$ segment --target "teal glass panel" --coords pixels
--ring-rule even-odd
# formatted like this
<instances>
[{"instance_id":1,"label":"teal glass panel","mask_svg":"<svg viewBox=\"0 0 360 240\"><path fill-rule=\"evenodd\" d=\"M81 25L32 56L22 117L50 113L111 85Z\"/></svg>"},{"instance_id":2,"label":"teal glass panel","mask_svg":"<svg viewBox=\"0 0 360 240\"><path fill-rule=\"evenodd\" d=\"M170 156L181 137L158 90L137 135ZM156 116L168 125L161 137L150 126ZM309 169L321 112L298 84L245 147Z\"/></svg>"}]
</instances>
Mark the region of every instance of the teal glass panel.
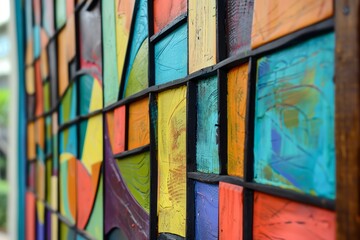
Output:
<instances>
[{"instance_id":1,"label":"teal glass panel","mask_svg":"<svg viewBox=\"0 0 360 240\"><path fill-rule=\"evenodd\" d=\"M197 86L197 130L196 137L197 141L196 146L196 157L197 171L208 173L219 173L219 161L218 148L217 135L218 113L218 98L217 77L215 76L208 79L200 81Z\"/></svg>"},{"instance_id":2,"label":"teal glass panel","mask_svg":"<svg viewBox=\"0 0 360 240\"><path fill-rule=\"evenodd\" d=\"M254 142L255 172L255 181L260 183L273 185L327 198L335 199L335 155L334 132L335 97L334 74L334 34L332 33L311 39L297 45L259 59L256 89L255 132Z\"/></svg>"},{"instance_id":3,"label":"teal glass panel","mask_svg":"<svg viewBox=\"0 0 360 240\"><path fill-rule=\"evenodd\" d=\"M165 83L174 80L185 77L187 74L187 51L187 24L184 24L166 37L158 42L155 46L155 81L156 85Z\"/></svg>"}]
</instances>

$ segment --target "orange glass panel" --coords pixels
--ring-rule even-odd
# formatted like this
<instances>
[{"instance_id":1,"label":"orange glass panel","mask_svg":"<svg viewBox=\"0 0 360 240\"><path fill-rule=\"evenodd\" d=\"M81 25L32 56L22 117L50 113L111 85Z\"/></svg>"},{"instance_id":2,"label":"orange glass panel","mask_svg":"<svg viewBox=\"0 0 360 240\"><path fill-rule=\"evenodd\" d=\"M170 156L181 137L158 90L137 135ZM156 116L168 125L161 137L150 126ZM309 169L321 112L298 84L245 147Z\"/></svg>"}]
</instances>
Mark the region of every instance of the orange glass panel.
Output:
<instances>
[{"instance_id":1,"label":"orange glass panel","mask_svg":"<svg viewBox=\"0 0 360 240\"><path fill-rule=\"evenodd\" d=\"M36 142L44 151L45 147L45 121L43 117L40 117L36 122Z\"/></svg>"},{"instance_id":2,"label":"orange glass panel","mask_svg":"<svg viewBox=\"0 0 360 240\"><path fill-rule=\"evenodd\" d=\"M219 238L226 240L243 240L243 188L239 186L227 183L221 182L219 184Z\"/></svg>"},{"instance_id":3,"label":"orange glass panel","mask_svg":"<svg viewBox=\"0 0 360 240\"><path fill-rule=\"evenodd\" d=\"M154 33L158 32L176 18L187 11L187 1L185 0L154 0L153 6L154 8Z\"/></svg>"},{"instance_id":4,"label":"orange glass panel","mask_svg":"<svg viewBox=\"0 0 360 240\"><path fill-rule=\"evenodd\" d=\"M263 44L305 27L330 17L333 13L333 0L288 0L255 0L254 10L252 32L252 48L256 48Z\"/></svg>"},{"instance_id":5,"label":"orange glass panel","mask_svg":"<svg viewBox=\"0 0 360 240\"><path fill-rule=\"evenodd\" d=\"M228 73L228 94L227 98L228 104L228 174L243 177L244 165L245 134L246 133L245 128L246 111L248 82L248 63L241 66L233 69Z\"/></svg>"},{"instance_id":6,"label":"orange glass panel","mask_svg":"<svg viewBox=\"0 0 360 240\"><path fill-rule=\"evenodd\" d=\"M125 136L126 116L126 107L124 106L122 106L114 110L114 147L113 149L114 153L118 153L124 151L125 149Z\"/></svg>"},{"instance_id":7,"label":"orange glass panel","mask_svg":"<svg viewBox=\"0 0 360 240\"><path fill-rule=\"evenodd\" d=\"M34 194L30 192L26 192L26 198L25 196L26 206L26 215L25 213L26 221L26 239L29 240L35 240L36 218L36 199Z\"/></svg>"},{"instance_id":8,"label":"orange glass panel","mask_svg":"<svg viewBox=\"0 0 360 240\"><path fill-rule=\"evenodd\" d=\"M109 111L111 112L107 112L106 115L107 131L110 142L111 147L113 152L114 152L114 130L113 132L114 126L114 111Z\"/></svg>"},{"instance_id":9,"label":"orange glass panel","mask_svg":"<svg viewBox=\"0 0 360 240\"><path fill-rule=\"evenodd\" d=\"M67 46L68 42L67 35L65 29L59 33L58 38L58 86L58 90L59 96L63 95L69 83L68 71L67 50Z\"/></svg>"},{"instance_id":10,"label":"orange glass panel","mask_svg":"<svg viewBox=\"0 0 360 240\"><path fill-rule=\"evenodd\" d=\"M28 124L27 129L27 156L28 160L32 160L35 159L36 155L35 137L35 124L32 122Z\"/></svg>"},{"instance_id":11,"label":"orange glass panel","mask_svg":"<svg viewBox=\"0 0 360 240\"><path fill-rule=\"evenodd\" d=\"M148 99L146 98L134 103L129 106L129 119L128 142L128 150L129 150L149 144L150 140L149 139L149 113L148 109L149 109Z\"/></svg>"},{"instance_id":12,"label":"orange glass panel","mask_svg":"<svg viewBox=\"0 0 360 240\"><path fill-rule=\"evenodd\" d=\"M325 239L330 240L336 238L335 233L336 228L335 223L335 213L330 211L299 203L289 200L255 192L254 197L254 214L253 235L254 239L290 239L294 240L313 239Z\"/></svg>"}]
</instances>

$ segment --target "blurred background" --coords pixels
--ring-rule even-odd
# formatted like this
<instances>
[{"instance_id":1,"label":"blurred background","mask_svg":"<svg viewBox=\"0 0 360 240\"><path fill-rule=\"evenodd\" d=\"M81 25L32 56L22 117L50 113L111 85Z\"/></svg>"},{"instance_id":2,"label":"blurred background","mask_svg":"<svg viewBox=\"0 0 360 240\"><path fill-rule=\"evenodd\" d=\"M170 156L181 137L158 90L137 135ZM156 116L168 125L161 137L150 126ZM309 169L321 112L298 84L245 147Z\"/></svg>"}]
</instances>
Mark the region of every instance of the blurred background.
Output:
<instances>
[{"instance_id":1,"label":"blurred background","mask_svg":"<svg viewBox=\"0 0 360 240\"><path fill-rule=\"evenodd\" d=\"M12 59L16 60L15 51L15 38L13 38L11 34L14 18L11 18L11 13L10 0L0 0L0 240L7 239L12 239L8 236L9 228L9 215L8 211L9 205L9 187L10 183L9 178L9 173L11 172L9 162L9 130L10 132L9 123L10 118L9 114L10 104L11 86L10 88L13 72L17 69L12 67Z\"/></svg>"},{"instance_id":2,"label":"blurred background","mask_svg":"<svg viewBox=\"0 0 360 240\"><path fill-rule=\"evenodd\" d=\"M7 212L7 194L8 190L7 173L7 159L8 137L8 122L9 100L9 77L11 69L10 62L10 41L8 29L9 25L10 15L10 11L9 0L1 0L0 15L0 229L1 233L6 232Z\"/></svg>"}]
</instances>

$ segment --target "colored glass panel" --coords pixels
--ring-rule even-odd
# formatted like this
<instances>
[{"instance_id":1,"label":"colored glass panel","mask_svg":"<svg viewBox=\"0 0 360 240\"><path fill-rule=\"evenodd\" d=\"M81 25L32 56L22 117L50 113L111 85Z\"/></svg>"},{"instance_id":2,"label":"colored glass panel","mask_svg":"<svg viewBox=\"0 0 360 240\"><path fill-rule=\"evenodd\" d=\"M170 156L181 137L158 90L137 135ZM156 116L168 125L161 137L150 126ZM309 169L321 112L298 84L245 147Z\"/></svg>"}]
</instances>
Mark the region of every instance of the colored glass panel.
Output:
<instances>
[{"instance_id":1,"label":"colored glass panel","mask_svg":"<svg viewBox=\"0 0 360 240\"><path fill-rule=\"evenodd\" d=\"M132 156L117 160L117 164L128 189L139 204L145 209L148 214L150 210L150 154L151 153L147 152L133 156Z\"/></svg>"},{"instance_id":2,"label":"colored glass panel","mask_svg":"<svg viewBox=\"0 0 360 240\"><path fill-rule=\"evenodd\" d=\"M300 1L294 0L289 0L285 1L279 0L270 1L264 0L256 0L254 4L254 12L251 41L252 49L290 33L330 17L333 13L333 0L323 0L319 1L307 0Z\"/></svg>"},{"instance_id":3,"label":"colored glass panel","mask_svg":"<svg viewBox=\"0 0 360 240\"><path fill-rule=\"evenodd\" d=\"M129 150L149 144L150 140L149 123L149 106L148 99L146 98L140 101L130 104L129 109L129 119L128 149Z\"/></svg>"},{"instance_id":4,"label":"colored glass panel","mask_svg":"<svg viewBox=\"0 0 360 240\"><path fill-rule=\"evenodd\" d=\"M246 125L247 102L248 98L248 64L244 64L244 65L234 68L228 72L228 81L227 88L228 96L227 94L228 122L228 174L236 176L243 177L244 173L244 161L245 147Z\"/></svg>"},{"instance_id":5,"label":"colored glass panel","mask_svg":"<svg viewBox=\"0 0 360 240\"><path fill-rule=\"evenodd\" d=\"M226 23L227 45L227 50L228 56L233 56L250 50L251 36L252 22L253 16L254 0L227 0L226 15L227 19Z\"/></svg>"},{"instance_id":6,"label":"colored glass panel","mask_svg":"<svg viewBox=\"0 0 360 240\"><path fill-rule=\"evenodd\" d=\"M256 102L254 151L255 157L255 180L258 182L292 189L315 195L331 198L335 198L335 163L334 128L334 96L335 92L333 79L334 75L334 34L327 34L312 39L292 47L262 58L258 62L258 68Z\"/></svg>"},{"instance_id":7,"label":"colored glass panel","mask_svg":"<svg viewBox=\"0 0 360 240\"><path fill-rule=\"evenodd\" d=\"M77 185L77 227L80 229L84 229L87 223L92 215L92 211L96 204L96 197L99 191L98 186L100 179L101 169L101 165L103 157L103 150L102 141L99 142L103 135L102 120L102 115L97 115L87 120L80 123L80 161L76 161ZM99 212L100 215L102 219L102 212ZM102 209L102 205L97 207ZM100 226L93 226L97 228Z\"/></svg>"},{"instance_id":8,"label":"colored glass panel","mask_svg":"<svg viewBox=\"0 0 360 240\"><path fill-rule=\"evenodd\" d=\"M218 101L217 76L204 80L200 81L197 86L197 126L196 141L197 139L196 148L196 161L197 171L208 173L219 173L219 164L218 141L218 131L217 127L218 123Z\"/></svg>"},{"instance_id":9,"label":"colored glass panel","mask_svg":"<svg viewBox=\"0 0 360 240\"><path fill-rule=\"evenodd\" d=\"M217 59L216 50L216 0L198 0L196 1L189 1L189 45L189 73L192 73L203 68L210 66L216 63Z\"/></svg>"},{"instance_id":10,"label":"colored glass panel","mask_svg":"<svg viewBox=\"0 0 360 240\"><path fill-rule=\"evenodd\" d=\"M157 33L167 25L169 24L178 17L182 14L186 13L187 9L187 1L185 0L154 0L153 6L154 10L154 33Z\"/></svg>"},{"instance_id":11,"label":"colored glass panel","mask_svg":"<svg viewBox=\"0 0 360 240\"><path fill-rule=\"evenodd\" d=\"M107 106L113 103L118 99L119 89L119 76L117 70L117 53L113 50L116 49L116 41L115 18L115 6L114 1L109 0L102 2L102 18L103 40L103 47L104 55L103 53L104 61L103 59L104 69L104 105Z\"/></svg>"},{"instance_id":12,"label":"colored glass panel","mask_svg":"<svg viewBox=\"0 0 360 240\"><path fill-rule=\"evenodd\" d=\"M155 84L161 84L187 76L187 24L180 27L160 41L155 44Z\"/></svg>"},{"instance_id":13,"label":"colored glass panel","mask_svg":"<svg viewBox=\"0 0 360 240\"><path fill-rule=\"evenodd\" d=\"M138 4L137 12L135 14L134 24L133 29L132 36L132 40L128 50L127 57L128 60L127 65L125 78L124 87L124 93L121 95L124 97L128 87L133 84L130 82L137 81L144 81L143 77L146 76L147 68L148 63L147 52L141 49L143 48L147 48L148 27L147 4L147 0L139 0L137 4ZM137 67L141 70L146 71L144 74L140 74L141 79L137 79L134 77L130 78L130 75L135 68ZM139 61L143 63L143 66L139 66Z\"/></svg>"},{"instance_id":14,"label":"colored glass panel","mask_svg":"<svg viewBox=\"0 0 360 240\"><path fill-rule=\"evenodd\" d=\"M159 196L158 201L158 214L159 218L158 227L160 233L164 232L176 234L185 237L186 207L186 86L180 88L163 92L158 95L158 170L159 174L158 191Z\"/></svg>"},{"instance_id":15,"label":"colored glass panel","mask_svg":"<svg viewBox=\"0 0 360 240\"><path fill-rule=\"evenodd\" d=\"M336 230L335 219L335 213L330 211L280 198L256 192L254 193L254 212L253 235L254 239L292 239L296 240L305 239L336 239L335 234Z\"/></svg>"},{"instance_id":16,"label":"colored glass panel","mask_svg":"<svg viewBox=\"0 0 360 240\"><path fill-rule=\"evenodd\" d=\"M113 149L114 153L118 153L124 151L125 149L125 136L126 116L126 107L124 106L122 106L114 110L114 144Z\"/></svg>"},{"instance_id":17,"label":"colored glass panel","mask_svg":"<svg viewBox=\"0 0 360 240\"><path fill-rule=\"evenodd\" d=\"M89 75L82 75L79 80L80 97L79 100L79 109L80 115L85 115L89 113L93 112L102 108L102 97L103 99L102 85L101 81Z\"/></svg>"},{"instance_id":18,"label":"colored glass panel","mask_svg":"<svg viewBox=\"0 0 360 240\"><path fill-rule=\"evenodd\" d=\"M97 79L102 79L102 53L101 30L101 20L100 1L97 1L95 6L90 11L86 8L82 8L78 16L79 33L79 37L80 41L78 41L79 46L80 58L80 68L89 70Z\"/></svg>"},{"instance_id":19,"label":"colored glass panel","mask_svg":"<svg viewBox=\"0 0 360 240\"><path fill-rule=\"evenodd\" d=\"M195 182L195 213L196 211L195 218L195 233L196 239L218 239L218 202L219 190L217 185L212 185L199 182Z\"/></svg>"},{"instance_id":20,"label":"colored glass panel","mask_svg":"<svg viewBox=\"0 0 360 240\"><path fill-rule=\"evenodd\" d=\"M118 77L118 88L122 78L124 70L126 70L125 62L128 49L129 43L134 12L135 10L135 2L140 5L140 1L130 0L114 0L115 4L115 20L116 42L117 69ZM141 48L143 53L140 53L140 57L137 62L136 65L147 63L145 59L147 56L147 46ZM134 72L130 75L136 75L139 71L142 72L147 73L147 67L143 66L145 68L139 68L139 66L134 66ZM134 90L130 90L133 86L129 86L131 87L125 91L127 92L126 96L130 95ZM133 82L139 82L146 81L147 76L145 76L145 79L138 78ZM141 76L143 74L138 74Z\"/></svg>"},{"instance_id":21,"label":"colored glass panel","mask_svg":"<svg viewBox=\"0 0 360 240\"><path fill-rule=\"evenodd\" d=\"M234 240L243 240L243 188L239 186L227 183L221 182L219 184L219 239Z\"/></svg>"},{"instance_id":22,"label":"colored glass panel","mask_svg":"<svg viewBox=\"0 0 360 240\"><path fill-rule=\"evenodd\" d=\"M77 103L76 105L77 99L77 82L73 82L69 87L65 93L65 94L61 102L59 110L59 123L62 124L70 121L74 119L77 115Z\"/></svg>"}]
</instances>

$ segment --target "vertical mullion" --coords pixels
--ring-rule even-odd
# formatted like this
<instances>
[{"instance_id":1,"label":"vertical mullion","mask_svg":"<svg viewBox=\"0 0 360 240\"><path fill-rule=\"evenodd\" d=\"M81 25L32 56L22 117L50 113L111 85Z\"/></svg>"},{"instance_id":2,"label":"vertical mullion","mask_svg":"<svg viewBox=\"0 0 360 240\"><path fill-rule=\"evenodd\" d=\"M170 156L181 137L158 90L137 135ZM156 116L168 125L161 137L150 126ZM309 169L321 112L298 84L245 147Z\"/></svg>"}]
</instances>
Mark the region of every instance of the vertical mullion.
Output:
<instances>
[{"instance_id":1,"label":"vertical mullion","mask_svg":"<svg viewBox=\"0 0 360 240\"><path fill-rule=\"evenodd\" d=\"M158 194L158 172L157 149L157 140L156 136L157 128L157 104L156 95L150 92L149 101L150 127L150 235L149 233L150 239L156 239L158 232L158 223L157 204L158 198L157 200Z\"/></svg>"},{"instance_id":2,"label":"vertical mullion","mask_svg":"<svg viewBox=\"0 0 360 240\"><path fill-rule=\"evenodd\" d=\"M252 240L253 238L253 214L254 196L254 192L253 190L248 188L244 188L243 193L243 239L246 240Z\"/></svg>"},{"instance_id":3,"label":"vertical mullion","mask_svg":"<svg viewBox=\"0 0 360 240\"><path fill-rule=\"evenodd\" d=\"M254 155L253 151L254 139L254 122L255 104L256 98L255 100L256 90L256 64L257 60L252 56L249 61L248 87L247 91L248 91L247 103L246 114L246 121L245 126L246 130L245 141L245 151L244 156L245 154L244 169L244 182L252 182L254 174Z\"/></svg>"},{"instance_id":4,"label":"vertical mullion","mask_svg":"<svg viewBox=\"0 0 360 240\"><path fill-rule=\"evenodd\" d=\"M217 7L216 12L216 58L217 62L219 62L225 59L227 54L226 53L226 39L225 32L226 34L225 28L226 8L227 1L223 0L217 0L216 7Z\"/></svg>"},{"instance_id":5,"label":"vertical mullion","mask_svg":"<svg viewBox=\"0 0 360 240\"><path fill-rule=\"evenodd\" d=\"M158 173L157 150L157 141L156 137L157 125L157 103L156 94L150 92L149 97L149 109L150 119L149 123L150 135L150 219L150 231L149 235L150 239L156 239L158 234L158 203ZM147 1L148 27L148 39L147 37L148 45L148 87L155 85L155 74L154 43L150 39L154 32L154 16L153 1Z\"/></svg>"},{"instance_id":6,"label":"vertical mullion","mask_svg":"<svg viewBox=\"0 0 360 240\"><path fill-rule=\"evenodd\" d=\"M186 239L195 239L195 189L194 187L195 181L194 181L188 177L188 172L196 172L196 133L197 111L196 107L197 99L197 94L196 83L189 81L187 85L187 100L186 127L187 131L186 138L186 158L187 156L186 164L187 176L186 180L187 182L186 203L187 201L186 208L187 215L186 218Z\"/></svg>"},{"instance_id":7,"label":"vertical mullion","mask_svg":"<svg viewBox=\"0 0 360 240\"><path fill-rule=\"evenodd\" d=\"M103 182L102 180L103 194L102 192L103 202L102 210L103 216L103 220L102 227L103 231L102 233L103 239L106 239L105 230L105 222L106 220L105 215L106 191L106 182L105 178L106 174L105 169L106 171L105 164L106 159L105 157L106 147L106 143L105 138L107 129L106 126L107 126L106 119L106 112L105 114L103 110L102 113L102 126L103 134L102 138L103 150L103 155L102 153L103 160L101 164L101 169L103 170L99 173L101 174L102 172ZM102 1L100 1L99 4L100 21L101 31L100 29L101 37L101 67L102 70L101 73L102 82L101 80L102 90L102 108L104 108L105 102L105 95L104 72L103 74L104 66L104 54L103 33L103 21L102 12L103 14L102 7Z\"/></svg>"},{"instance_id":8,"label":"vertical mullion","mask_svg":"<svg viewBox=\"0 0 360 240\"><path fill-rule=\"evenodd\" d=\"M155 44L150 39L152 35L153 37L154 31L154 14L153 1L148 1L148 47L149 45L148 54L148 85L149 87L155 85L155 59L154 50Z\"/></svg>"},{"instance_id":9,"label":"vertical mullion","mask_svg":"<svg viewBox=\"0 0 360 240\"><path fill-rule=\"evenodd\" d=\"M225 71L221 69L217 71L218 79L218 116L217 137L219 153L219 165L220 169L219 174L222 175L227 175L227 119L227 76Z\"/></svg>"},{"instance_id":10,"label":"vertical mullion","mask_svg":"<svg viewBox=\"0 0 360 240\"><path fill-rule=\"evenodd\" d=\"M248 86L247 108L246 111L246 125L245 123L246 131L245 150L244 173L244 182L252 182L254 174L254 155L253 151L254 139L254 120L256 87L256 65L257 61L255 57L251 57L249 61ZM254 191L248 188L244 188L243 194L243 240L252 240L253 236L253 217L254 195Z\"/></svg>"}]
</instances>

